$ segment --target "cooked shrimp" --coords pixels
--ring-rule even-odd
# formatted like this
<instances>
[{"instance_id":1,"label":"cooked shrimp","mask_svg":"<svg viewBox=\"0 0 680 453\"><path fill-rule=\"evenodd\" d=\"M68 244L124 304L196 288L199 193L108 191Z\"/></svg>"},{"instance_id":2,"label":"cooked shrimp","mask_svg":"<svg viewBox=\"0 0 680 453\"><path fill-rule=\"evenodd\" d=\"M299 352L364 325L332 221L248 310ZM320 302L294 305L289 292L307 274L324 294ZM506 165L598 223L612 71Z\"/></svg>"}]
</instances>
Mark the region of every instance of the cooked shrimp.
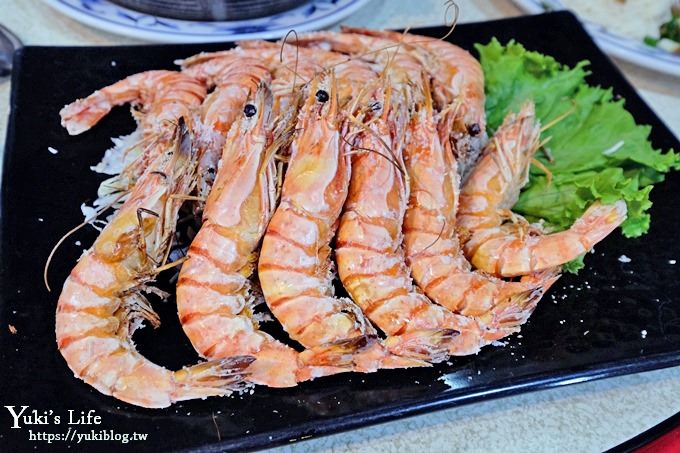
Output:
<instances>
[{"instance_id":1,"label":"cooked shrimp","mask_svg":"<svg viewBox=\"0 0 680 453\"><path fill-rule=\"evenodd\" d=\"M271 83L271 76L268 69L257 59L242 57L231 62L220 61L221 64L191 66L185 70L209 88L214 88L201 105L200 112L201 127L199 137L201 159L198 164L199 185L198 190L198 196L201 200L206 198L213 183L217 166L227 133L235 120L240 114L250 94L255 92L260 83Z\"/></svg>"},{"instance_id":2,"label":"cooked shrimp","mask_svg":"<svg viewBox=\"0 0 680 453\"><path fill-rule=\"evenodd\" d=\"M153 408L165 407L177 401L219 395L226 395L244 388L244 370L252 361L253 357L243 356L199 364L173 372L151 362L136 351L131 335L145 320L156 326L159 320L143 293L160 293L148 284L162 268L172 240L177 212L181 203L174 196L189 193L195 183L195 156L187 126L180 120L177 135L172 144L152 162L146 172L141 176L130 197L115 215L88 251L82 256L66 281L59 299L56 314L56 337L59 350L75 375L105 394L136 405Z\"/></svg>"},{"instance_id":3,"label":"cooked shrimp","mask_svg":"<svg viewBox=\"0 0 680 453\"><path fill-rule=\"evenodd\" d=\"M342 33L322 31L302 35L294 42L302 46L328 50L355 56L354 60L358 59L367 61L377 65L380 72L384 72L385 77L389 79L395 90L400 90L418 78L423 70L422 64L415 58L390 40L368 35L349 33Z\"/></svg>"},{"instance_id":4,"label":"cooked shrimp","mask_svg":"<svg viewBox=\"0 0 680 453\"><path fill-rule=\"evenodd\" d=\"M476 161L487 139L486 130L484 76L480 63L467 51L447 41L430 37L389 31L382 31L348 27L343 27L344 32L378 37L392 41L393 45L400 44L400 48L417 58L433 79L432 86L434 97L440 111L450 110L455 114L449 134L458 160L460 174L465 179Z\"/></svg>"},{"instance_id":5,"label":"cooked shrimp","mask_svg":"<svg viewBox=\"0 0 680 453\"><path fill-rule=\"evenodd\" d=\"M342 206L346 198L350 175L350 163L345 141L349 141L338 105L336 84L332 72L321 74L311 81L308 94L298 121L299 134L294 139L280 204L272 218L263 241L258 266L259 279L268 306L290 336L308 349L300 354L305 364L350 367L356 371L374 371L380 368L418 366L428 365L421 360L402 358L391 354L377 338L376 332L361 310L350 299L334 297L331 275L330 242L337 226Z\"/></svg>"},{"instance_id":6,"label":"cooked shrimp","mask_svg":"<svg viewBox=\"0 0 680 453\"><path fill-rule=\"evenodd\" d=\"M464 253L476 268L498 276L519 276L559 266L584 254L621 224L626 218L626 203L621 200L609 205L595 202L568 230L546 235L540 225L531 225L520 216L509 211L518 199L520 190L528 180L530 162L539 142L540 126L535 116L533 104L529 102L523 105L518 114L509 114L484 151L483 157L473 171L461 192L458 221L467 239L464 245Z\"/></svg>"},{"instance_id":7,"label":"cooked shrimp","mask_svg":"<svg viewBox=\"0 0 680 453\"><path fill-rule=\"evenodd\" d=\"M426 102L417 108L408 126L408 138L404 153L411 186L411 195L403 227L406 258L418 286L434 301L456 313L473 318L485 330L479 334L480 346L508 335L517 330L519 325L526 321L546 289L558 278L552 271L523 278L521 282L507 282L482 273L472 271L471 266L464 256L456 233L456 214L459 189L459 179L454 156L440 141L429 95L425 87ZM425 79L422 86L428 86Z\"/></svg>"},{"instance_id":8,"label":"cooked shrimp","mask_svg":"<svg viewBox=\"0 0 680 453\"><path fill-rule=\"evenodd\" d=\"M227 51L199 54L184 60L179 61L184 71L200 80L208 80L228 66L243 59L257 59L268 68L272 75L271 89L274 96L273 112L277 115L295 105L299 90L319 73L332 66L337 74L338 86L338 97L343 105L356 98L364 82L375 77L374 71L365 63L342 54L323 50L302 48L289 44L281 44L257 40L241 42L238 47Z\"/></svg>"},{"instance_id":9,"label":"cooked shrimp","mask_svg":"<svg viewBox=\"0 0 680 453\"><path fill-rule=\"evenodd\" d=\"M400 354L406 356L415 350L415 357L424 357L431 362L439 362L447 359L451 354L470 352L468 345L462 345L456 327L466 327L468 323L460 326L459 317L440 306L433 304L426 296L417 292L413 286L401 247L402 237L401 230L409 189L403 168L401 152L403 141L401 135L408 117L406 104L392 105L393 100L388 88L384 98L371 101L373 118L369 121L369 130L360 133L352 159L352 174L349 192L341 219L336 242L336 257L340 279L350 295L364 312L388 337L386 342L393 348L400 348Z\"/></svg>"},{"instance_id":10,"label":"cooked shrimp","mask_svg":"<svg viewBox=\"0 0 680 453\"><path fill-rule=\"evenodd\" d=\"M469 52L447 41L430 37L406 33L342 26L343 33L370 36L383 39L385 47L391 41L393 47L398 44L407 52L417 58L425 69L433 78L433 94L439 107L443 108L458 99L464 100L463 110L466 123L471 126L476 123L482 131L486 126L484 106L485 101L483 72L479 63Z\"/></svg>"},{"instance_id":11,"label":"cooked shrimp","mask_svg":"<svg viewBox=\"0 0 680 453\"><path fill-rule=\"evenodd\" d=\"M101 184L99 191L100 200L95 203L96 206L105 205L112 199L121 201L120 195L130 191L139 177L153 160L170 145L173 139L178 119L183 117L190 126L193 120L193 114L206 96L206 88L196 80L184 74L174 71L157 70L144 72L132 75L111 85L96 91L84 99L79 99L61 109L60 114L62 124L71 135L77 135L90 129L115 106L131 103L133 106L132 113L138 124L137 131L127 140L119 141L117 146L108 152L98 169L113 176Z\"/></svg>"},{"instance_id":12,"label":"cooked shrimp","mask_svg":"<svg viewBox=\"0 0 680 453\"><path fill-rule=\"evenodd\" d=\"M77 100L61 109L62 126L66 128L70 135L77 135L91 128L115 106L131 103L139 109L133 113L145 135L161 134L168 140L173 140L175 125L181 116L189 122L192 116L192 109L200 105L206 94L205 87L189 76L175 71L158 70L144 72L132 75L111 85L96 91L86 98Z\"/></svg>"},{"instance_id":13,"label":"cooked shrimp","mask_svg":"<svg viewBox=\"0 0 680 453\"><path fill-rule=\"evenodd\" d=\"M262 83L242 108L241 118L236 121L228 133L215 183L212 188L203 213L203 223L188 252L188 260L183 264L176 290L178 314L185 332L200 355L211 360L239 355L251 355L257 359L248 368L249 382L276 387L288 387L304 380L337 372L333 368L303 367L298 361L298 352L259 330L255 306L258 301L252 291L249 279L256 261L257 248L275 208L275 189L276 169L273 156L281 143L285 143L285 137L272 137L273 119L271 115L272 96L268 87Z\"/></svg>"}]
</instances>

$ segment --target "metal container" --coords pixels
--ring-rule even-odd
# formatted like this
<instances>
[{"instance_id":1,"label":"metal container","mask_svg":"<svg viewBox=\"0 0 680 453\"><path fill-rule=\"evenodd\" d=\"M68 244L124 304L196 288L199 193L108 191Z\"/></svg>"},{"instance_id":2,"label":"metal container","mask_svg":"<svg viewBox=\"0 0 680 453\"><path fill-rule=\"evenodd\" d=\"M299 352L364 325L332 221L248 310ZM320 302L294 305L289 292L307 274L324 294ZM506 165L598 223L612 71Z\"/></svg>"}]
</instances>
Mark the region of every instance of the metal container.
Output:
<instances>
[{"instance_id":1,"label":"metal container","mask_svg":"<svg viewBox=\"0 0 680 453\"><path fill-rule=\"evenodd\" d=\"M229 21L244 20L273 15L299 6L307 2L309 0L111 0L112 2L131 9L156 16L185 20L202 21Z\"/></svg>"}]
</instances>

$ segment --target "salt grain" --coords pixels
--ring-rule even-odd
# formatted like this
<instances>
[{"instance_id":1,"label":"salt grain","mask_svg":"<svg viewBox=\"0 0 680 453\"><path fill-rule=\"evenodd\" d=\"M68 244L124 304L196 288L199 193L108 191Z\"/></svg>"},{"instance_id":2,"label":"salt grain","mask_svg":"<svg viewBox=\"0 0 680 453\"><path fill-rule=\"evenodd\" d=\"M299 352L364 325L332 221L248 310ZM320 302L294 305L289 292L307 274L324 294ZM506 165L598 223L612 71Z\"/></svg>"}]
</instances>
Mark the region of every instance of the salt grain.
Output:
<instances>
[{"instance_id":1,"label":"salt grain","mask_svg":"<svg viewBox=\"0 0 680 453\"><path fill-rule=\"evenodd\" d=\"M645 330L643 330L639 333L641 333L641 338L644 338L642 339L646 338L647 334L647 331Z\"/></svg>"},{"instance_id":2,"label":"salt grain","mask_svg":"<svg viewBox=\"0 0 680 453\"><path fill-rule=\"evenodd\" d=\"M59 151L51 146L47 148L50 153L54 155L56 155Z\"/></svg>"},{"instance_id":3,"label":"salt grain","mask_svg":"<svg viewBox=\"0 0 680 453\"><path fill-rule=\"evenodd\" d=\"M669 262L668 263L673 265L676 264L676 260L675 259L671 259L667 261Z\"/></svg>"},{"instance_id":4,"label":"salt grain","mask_svg":"<svg viewBox=\"0 0 680 453\"><path fill-rule=\"evenodd\" d=\"M628 263L632 261L630 258L625 255L621 255L620 257L619 255L618 261L624 263Z\"/></svg>"},{"instance_id":5,"label":"salt grain","mask_svg":"<svg viewBox=\"0 0 680 453\"><path fill-rule=\"evenodd\" d=\"M584 336L588 334L589 332L589 330L585 331L583 334Z\"/></svg>"}]
</instances>

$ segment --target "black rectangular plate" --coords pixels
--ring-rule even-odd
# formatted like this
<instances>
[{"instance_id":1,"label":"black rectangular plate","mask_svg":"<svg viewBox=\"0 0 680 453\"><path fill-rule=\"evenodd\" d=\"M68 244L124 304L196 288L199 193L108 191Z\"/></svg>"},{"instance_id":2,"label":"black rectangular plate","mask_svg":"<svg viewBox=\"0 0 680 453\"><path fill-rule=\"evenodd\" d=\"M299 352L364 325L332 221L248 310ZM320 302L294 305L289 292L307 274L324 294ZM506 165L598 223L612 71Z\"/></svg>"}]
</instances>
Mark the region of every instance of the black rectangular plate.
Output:
<instances>
[{"instance_id":1,"label":"black rectangular plate","mask_svg":"<svg viewBox=\"0 0 680 453\"><path fill-rule=\"evenodd\" d=\"M90 132L72 138L60 127L58 112L63 105L130 74L149 69L172 68L174 59L226 47L218 44L86 48L26 47L16 55L2 192L2 243L0 329L1 405L27 406L49 416L49 424L10 429L12 420L7 409L0 410L0 442L18 447L64 449L73 443L30 442L28 429L50 433L67 433L68 412L93 411L101 417L101 425L70 426L82 432L147 433L149 439L134 446L151 450L200 449L205 451L253 449L344 430L442 408L527 391L680 364L680 266L668 262L680 258L676 221L680 189L680 174L673 173L653 190L652 229L642 238L626 241L616 232L586 258L587 267L577 276L565 275L540 304L520 336L513 336L505 347L485 347L479 355L455 359L431 368L333 376L287 389L256 388L254 394L181 403L164 410L149 410L131 406L103 395L73 377L56 347L54 332L55 309L60 287L81 253L96 238L93 229L84 229L68 239L55 255L48 277L55 290L48 294L42 282L43 264L59 237L82 220L79 205L93 196L101 178L89 169L110 145L109 137L130 133L135 127L126 107L117 108ZM639 123L652 125L651 140L656 148L679 149L677 140L645 104L603 53L596 47L573 15L565 12L458 26L450 39L471 51L474 43L486 43L494 36L504 43L513 38L530 49L549 54L570 66L585 58L591 61L589 83L613 88ZM157 306L164 323L159 330L143 329L135 337L141 351L155 362L174 369L196 362L197 357L179 327L172 300ZM77 448L118 451L122 444L114 441L80 443ZM415 33L443 36L444 28L414 30ZM622 253L633 259L629 264L617 261ZM61 425L54 424L54 415L61 416Z\"/></svg>"}]
</instances>

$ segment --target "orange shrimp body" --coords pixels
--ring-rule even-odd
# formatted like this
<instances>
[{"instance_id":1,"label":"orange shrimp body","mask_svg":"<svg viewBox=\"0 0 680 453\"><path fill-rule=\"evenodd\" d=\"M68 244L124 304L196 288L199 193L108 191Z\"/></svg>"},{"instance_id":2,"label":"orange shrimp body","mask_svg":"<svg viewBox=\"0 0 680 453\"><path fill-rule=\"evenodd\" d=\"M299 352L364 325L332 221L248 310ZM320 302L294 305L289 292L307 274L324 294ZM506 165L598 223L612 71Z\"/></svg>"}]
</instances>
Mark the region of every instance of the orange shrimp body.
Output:
<instances>
[{"instance_id":1,"label":"orange shrimp body","mask_svg":"<svg viewBox=\"0 0 680 453\"><path fill-rule=\"evenodd\" d=\"M361 34L328 32L316 32L304 35L296 40L296 44L319 49L324 49L351 55L358 59L370 62L378 66L381 71L385 71L385 75L397 91L419 77L424 68L421 63L410 54L401 49L399 45L388 39Z\"/></svg>"},{"instance_id":2,"label":"orange shrimp body","mask_svg":"<svg viewBox=\"0 0 680 453\"><path fill-rule=\"evenodd\" d=\"M315 49L309 49L289 44L283 44L254 40L239 43L239 47L226 51L200 54L182 61L183 70L200 79L244 58L258 60L268 68L272 75L271 89L274 96L274 113L280 114L296 104L298 94L301 88L311 80L318 73L332 67L335 71L338 83L338 97L342 106L356 99L366 81L375 78L374 70L365 62L353 59L339 53Z\"/></svg>"},{"instance_id":3,"label":"orange shrimp body","mask_svg":"<svg viewBox=\"0 0 680 453\"><path fill-rule=\"evenodd\" d=\"M155 70L132 75L111 85L96 91L86 98L77 100L61 109L60 113L62 124L72 136L88 130L107 114L115 106L131 103L139 108L139 112L134 113L145 136L160 134L167 140L172 140L177 121L181 117L190 122L193 110L201 104L206 94L206 88L193 78L175 71Z\"/></svg>"},{"instance_id":4,"label":"orange shrimp body","mask_svg":"<svg viewBox=\"0 0 680 453\"><path fill-rule=\"evenodd\" d=\"M517 331L519 325L526 321L544 292L558 278L552 272L542 275L525 277L521 282L506 282L488 275L472 271L471 266L462 253L456 230L456 215L459 187L459 178L454 157L440 142L431 107L427 103L416 111L409 125L409 137L405 149L405 161L411 183L411 195L403 227L406 258L418 286L433 300L454 312L473 318L483 330L462 332L479 339L479 347Z\"/></svg>"},{"instance_id":5,"label":"orange shrimp body","mask_svg":"<svg viewBox=\"0 0 680 453\"><path fill-rule=\"evenodd\" d=\"M509 114L484 151L483 156L462 188L458 221L467 239L464 245L465 255L476 268L495 275L508 277L524 275L559 266L584 254L622 223L626 217L626 206L624 201L619 201L611 205L593 204L568 230L546 235L539 225L531 225L520 216L509 211L518 199L520 190L528 180L529 166L534 153L538 147L540 128L534 112L533 103L528 102L523 105L518 114Z\"/></svg>"},{"instance_id":6,"label":"orange shrimp body","mask_svg":"<svg viewBox=\"0 0 680 453\"><path fill-rule=\"evenodd\" d=\"M272 145L271 93L266 85L260 85L254 97L242 108L241 119L235 122L227 137L218 173L203 212L203 225L189 248L187 261L183 264L176 289L178 313L184 330L197 351L205 358L215 359L239 355L253 355L256 359L247 370L249 382L276 387L288 387L308 378L331 374L332 369L303 369L298 365L297 352L258 329L258 322L254 310L257 302L248 279L254 268L257 248L275 207L275 169Z\"/></svg>"},{"instance_id":7,"label":"orange shrimp body","mask_svg":"<svg viewBox=\"0 0 680 453\"><path fill-rule=\"evenodd\" d=\"M199 132L199 137L201 150L198 171L200 178L198 194L202 199L206 198L214 181L216 167L220 157L227 133L235 120L242 113L242 109L250 94L255 92L260 83L271 83L271 76L268 70L259 60L245 57L241 57L237 60L228 60L224 59L217 61L211 60L210 64L204 63L187 66L184 71L214 90L206 97L200 108L200 118L202 126Z\"/></svg>"},{"instance_id":8,"label":"orange shrimp body","mask_svg":"<svg viewBox=\"0 0 680 453\"><path fill-rule=\"evenodd\" d=\"M459 172L465 180L478 157L486 140L486 129L484 75L480 64L469 52L449 42L431 37L388 31L381 31L348 27L343 27L343 32L378 37L392 41L393 45L400 42L404 50L417 59L432 78L432 92L440 111L450 110L454 117L449 132L454 151L459 161Z\"/></svg>"},{"instance_id":9,"label":"orange shrimp body","mask_svg":"<svg viewBox=\"0 0 680 453\"><path fill-rule=\"evenodd\" d=\"M281 201L269 225L263 241L258 266L258 272L263 293L270 309L291 337L309 349L300 354L306 364L342 366L358 371L374 371L380 368L428 365L424 362L395 356L389 353L378 339L376 332L359 308L350 299L333 297L329 244L335 232L342 207L346 199L350 176L350 159L341 136L346 136L345 126L338 110L336 83L332 73L324 73L313 80L298 122L299 135L293 141L290 160L282 191Z\"/></svg>"},{"instance_id":10,"label":"orange shrimp body","mask_svg":"<svg viewBox=\"0 0 680 453\"><path fill-rule=\"evenodd\" d=\"M105 155L104 159L97 169L103 173L115 175L102 183L98 192L100 200L95 201L95 205L105 205L113 199L116 206L126 198L119 196L131 190L140 176L154 159L168 147L173 139L178 119L182 118L192 129L194 112L200 106L206 95L206 88L196 80L186 75L175 71L158 70L144 72L132 75L111 85L96 91L84 99L79 99L60 109L61 123L71 135L76 135L88 130L116 106L129 103L133 105L132 113L138 124L138 128L127 140L123 140Z\"/></svg>"},{"instance_id":11,"label":"orange shrimp body","mask_svg":"<svg viewBox=\"0 0 680 453\"><path fill-rule=\"evenodd\" d=\"M485 98L484 91L484 77L482 69L478 61L467 51L449 42L443 40L425 36L388 31L381 31L350 27L343 27L343 32L382 38L387 42L391 41L393 45L397 43L402 43L406 50L414 55L433 78L433 88L434 99L440 107L444 107L454 102L458 99L465 102L461 106L465 123L469 125L478 124L481 130L485 130L486 124L484 105Z\"/></svg>"},{"instance_id":12,"label":"orange shrimp body","mask_svg":"<svg viewBox=\"0 0 680 453\"><path fill-rule=\"evenodd\" d=\"M154 278L157 269L164 261L173 236L180 203L173 195L188 194L195 184L195 157L190 135L184 123L180 121L181 137L177 136L172 146L154 160L139 180L129 198L117 212L89 250L82 256L65 283L57 305L56 320L56 336L58 348L75 375L105 394L139 406L155 408L168 406L177 401L231 393L244 388L243 371L252 361L252 357L235 357L220 361L203 363L174 372L152 363L136 351L131 336L145 319L155 326L160 322L142 292L160 292L145 284Z\"/></svg>"},{"instance_id":13,"label":"orange shrimp body","mask_svg":"<svg viewBox=\"0 0 680 453\"><path fill-rule=\"evenodd\" d=\"M340 279L351 296L369 318L388 336L386 343L394 353L439 363L449 357L449 349L454 349L458 332L452 327L458 324L455 316L442 307L432 304L424 295L415 292L401 248L401 228L409 189L401 170L401 144L395 134L404 127L406 115L405 109L397 108L400 112L393 113L387 91L387 99L371 105L383 105L372 110L375 116L369 123L370 131L360 133L352 160L352 176L348 196L340 222L336 244L336 258Z\"/></svg>"}]
</instances>

